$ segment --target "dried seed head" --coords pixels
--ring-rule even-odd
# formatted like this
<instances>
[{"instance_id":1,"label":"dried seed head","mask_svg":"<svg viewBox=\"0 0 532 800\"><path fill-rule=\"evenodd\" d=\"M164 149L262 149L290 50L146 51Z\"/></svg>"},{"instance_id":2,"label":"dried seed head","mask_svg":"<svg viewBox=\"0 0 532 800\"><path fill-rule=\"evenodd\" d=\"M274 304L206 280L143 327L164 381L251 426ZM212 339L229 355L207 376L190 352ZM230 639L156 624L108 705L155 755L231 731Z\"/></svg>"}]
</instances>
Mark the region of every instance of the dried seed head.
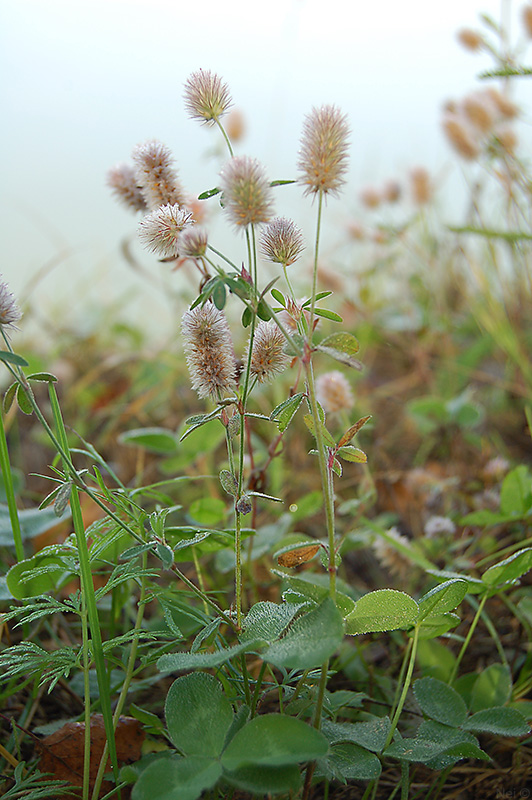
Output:
<instances>
[{"instance_id":1,"label":"dried seed head","mask_svg":"<svg viewBox=\"0 0 532 800\"><path fill-rule=\"evenodd\" d=\"M473 126L483 133L487 133L492 130L497 114L497 110L491 96L486 92L473 92L465 97L462 102L462 106L464 115Z\"/></svg>"},{"instance_id":2,"label":"dried seed head","mask_svg":"<svg viewBox=\"0 0 532 800\"><path fill-rule=\"evenodd\" d=\"M507 119L513 119L519 115L519 107L507 96L494 87L490 87L486 91L491 98L501 116Z\"/></svg>"},{"instance_id":3,"label":"dried seed head","mask_svg":"<svg viewBox=\"0 0 532 800\"><path fill-rule=\"evenodd\" d=\"M467 160L474 160L479 154L479 145L470 127L458 114L447 113L444 117L442 125L445 134L450 144L460 156Z\"/></svg>"},{"instance_id":4,"label":"dried seed head","mask_svg":"<svg viewBox=\"0 0 532 800\"><path fill-rule=\"evenodd\" d=\"M140 221L138 229L139 237L146 248L165 258L177 257L180 253L180 237L183 230L193 224L192 214L176 204L172 205L167 204L159 207L149 213Z\"/></svg>"},{"instance_id":5,"label":"dried seed head","mask_svg":"<svg viewBox=\"0 0 532 800\"><path fill-rule=\"evenodd\" d=\"M179 255L190 258L200 258L204 256L206 252L208 239L207 231L203 228L197 225L188 226L180 235L178 245Z\"/></svg>"},{"instance_id":6,"label":"dried seed head","mask_svg":"<svg viewBox=\"0 0 532 800\"><path fill-rule=\"evenodd\" d=\"M484 40L481 34L474 30L467 28L460 29L457 34L457 38L460 44L466 49L473 52L480 50L484 44Z\"/></svg>"},{"instance_id":7,"label":"dried seed head","mask_svg":"<svg viewBox=\"0 0 532 800\"><path fill-rule=\"evenodd\" d=\"M2 281L0 275L0 326L7 329L16 327L16 323L23 317L21 312L16 304L14 296L9 289L6 283Z\"/></svg>"},{"instance_id":8,"label":"dried seed head","mask_svg":"<svg viewBox=\"0 0 532 800\"><path fill-rule=\"evenodd\" d=\"M190 374L193 388L197 391L200 398L209 397L216 401L220 399L224 393L235 388L235 376L236 366L231 334L225 316L210 302L201 307L197 307L184 313L182 321L182 331L187 364Z\"/></svg>"},{"instance_id":9,"label":"dried seed head","mask_svg":"<svg viewBox=\"0 0 532 800\"><path fill-rule=\"evenodd\" d=\"M221 172L225 209L231 220L237 228L260 223L268 222L272 214L272 196L270 184L260 163L255 159L245 156L238 156L231 159L224 167Z\"/></svg>"},{"instance_id":10,"label":"dried seed head","mask_svg":"<svg viewBox=\"0 0 532 800\"><path fill-rule=\"evenodd\" d=\"M385 185L382 192L382 199L386 202L392 204L398 202L401 197L401 193L402 193L400 184L394 180L389 180Z\"/></svg>"},{"instance_id":11,"label":"dried seed head","mask_svg":"<svg viewBox=\"0 0 532 800\"><path fill-rule=\"evenodd\" d=\"M432 185L428 171L422 167L418 167L411 170L410 174L412 197L415 204L419 206L425 205L430 202L433 192Z\"/></svg>"},{"instance_id":12,"label":"dried seed head","mask_svg":"<svg viewBox=\"0 0 532 800\"><path fill-rule=\"evenodd\" d=\"M134 168L127 164L120 164L108 170L107 177L107 184L111 189L117 200L131 210L146 212L147 210L146 202L141 190L137 184L136 176Z\"/></svg>"},{"instance_id":13,"label":"dried seed head","mask_svg":"<svg viewBox=\"0 0 532 800\"><path fill-rule=\"evenodd\" d=\"M271 321L267 322L260 321L256 328L253 343L250 368L251 374L257 377L260 382L268 382L285 369L290 359L284 352L285 338L275 323Z\"/></svg>"},{"instance_id":14,"label":"dried seed head","mask_svg":"<svg viewBox=\"0 0 532 800\"><path fill-rule=\"evenodd\" d=\"M208 70L199 69L191 74L185 84L184 98L186 108L191 118L196 119L205 124L212 124L220 118L232 104L229 89L226 83L217 75Z\"/></svg>"},{"instance_id":15,"label":"dried seed head","mask_svg":"<svg viewBox=\"0 0 532 800\"><path fill-rule=\"evenodd\" d=\"M513 155L518 144L518 139L514 130L507 126L498 128L495 135L498 142L502 149L509 155Z\"/></svg>"},{"instance_id":16,"label":"dried seed head","mask_svg":"<svg viewBox=\"0 0 532 800\"><path fill-rule=\"evenodd\" d=\"M282 217L275 217L262 231L260 237L260 244L262 253L267 260L287 266L293 264L298 258L304 248L301 230L297 227L293 221Z\"/></svg>"},{"instance_id":17,"label":"dried seed head","mask_svg":"<svg viewBox=\"0 0 532 800\"><path fill-rule=\"evenodd\" d=\"M354 405L354 397L350 385L343 373L336 370L320 375L316 382L316 388L318 400L326 413L333 413L350 410Z\"/></svg>"},{"instance_id":18,"label":"dried seed head","mask_svg":"<svg viewBox=\"0 0 532 800\"><path fill-rule=\"evenodd\" d=\"M394 575L405 578L411 573L412 567L410 559L386 540L382 538L376 538L373 543L373 549L376 556L380 563ZM394 540L400 545L409 547L409 540L398 531L396 527L392 527L387 533Z\"/></svg>"},{"instance_id":19,"label":"dried seed head","mask_svg":"<svg viewBox=\"0 0 532 800\"><path fill-rule=\"evenodd\" d=\"M135 173L137 184L140 188L149 210L165 204L182 206L186 204L186 198L183 188L179 182L176 171L172 167L173 157L169 149L162 143L156 140L150 140L137 146L133 151L132 157L136 167Z\"/></svg>"},{"instance_id":20,"label":"dried seed head","mask_svg":"<svg viewBox=\"0 0 532 800\"><path fill-rule=\"evenodd\" d=\"M369 186L360 191L359 196L362 205L369 209L375 209L380 206L382 199L381 193L375 187Z\"/></svg>"},{"instance_id":21,"label":"dried seed head","mask_svg":"<svg viewBox=\"0 0 532 800\"><path fill-rule=\"evenodd\" d=\"M305 117L298 164L298 168L303 173L299 181L305 185L305 194L322 192L326 194L338 194L339 189L345 182L344 176L347 170L349 128L346 116L342 114L338 108L332 105L325 105L319 108L315 108Z\"/></svg>"},{"instance_id":22,"label":"dried seed head","mask_svg":"<svg viewBox=\"0 0 532 800\"><path fill-rule=\"evenodd\" d=\"M237 109L230 112L224 124L225 129L228 137L234 143L241 141L244 138L246 131L245 119L243 113Z\"/></svg>"},{"instance_id":23,"label":"dried seed head","mask_svg":"<svg viewBox=\"0 0 532 800\"><path fill-rule=\"evenodd\" d=\"M522 21L525 32L528 38L532 38L532 5L528 4L522 7Z\"/></svg>"}]
</instances>

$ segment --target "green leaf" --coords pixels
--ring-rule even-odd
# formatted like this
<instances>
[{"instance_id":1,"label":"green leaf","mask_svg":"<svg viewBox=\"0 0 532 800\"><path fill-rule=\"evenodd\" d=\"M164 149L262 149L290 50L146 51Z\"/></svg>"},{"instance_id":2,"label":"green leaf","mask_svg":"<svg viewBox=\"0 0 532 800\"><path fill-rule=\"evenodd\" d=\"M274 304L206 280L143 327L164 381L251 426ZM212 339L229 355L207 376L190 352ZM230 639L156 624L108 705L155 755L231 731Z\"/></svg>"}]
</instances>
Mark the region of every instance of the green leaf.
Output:
<instances>
[{"instance_id":1,"label":"green leaf","mask_svg":"<svg viewBox=\"0 0 532 800\"><path fill-rule=\"evenodd\" d=\"M157 668L162 672L171 672L205 668L209 669L217 667L246 652L253 651L257 651L259 647L264 646L264 642L259 640L250 640L233 646L228 648L222 648L213 652L206 652L192 653L187 651L162 655L157 662Z\"/></svg>"},{"instance_id":2,"label":"green leaf","mask_svg":"<svg viewBox=\"0 0 532 800\"><path fill-rule=\"evenodd\" d=\"M122 444L131 445L144 448L150 452L162 454L176 453L178 442L176 434L163 428L153 427L148 427L131 430L123 433L118 437L118 441Z\"/></svg>"},{"instance_id":3,"label":"green leaf","mask_svg":"<svg viewBox=\"0 0 532 800\"><path fill-rule=\"evenodd\" d=\"M159 758L143 770L133 788L132 795L132 800L197 800L205 790L215 785L222 773L222 769L218 761L211 758L197 755L189 758Z\"/></svg>"},{"instance_id":4,"label":"green leaf","mask_svg":"<svg viewBox=\"0 0 532 800\"><path fill-rule=\"evenodd\" d=\"M284 308L286 308L286 301L284 296L281 291L275 288L271 288L271 293L275 300Z\"/></svg>"},{"instance_id":5,"label":"green leaf","mask_svg":"<svg viewBox=\"0 0 532 800\"><path fill-rule=\"evenodd\" d=\"M482 581L488 586L492 588L496 586L507 582L516 580L532 568L532 548L524 548L506 559L490 567L482 576Z\"/></svg>"},{"instance_id":6,"label":"green leaf","mask_svg":"<svg viewBox=\"0 0 532 800\"><path fill-rule=\"evenodd\" d=\"M526 720L520 712L512 708L502 707L491 707L477 712L468 719L463 726L465 730L504 736L524 736L530 734L530 728Z\"/></svg>"},{"instance_id":7,"label":"green leaf","mask_svg":"<svg viewBox=\"0 0 532 800\"><path fill-rule=\"evenodd\" d=\"M510 697L512 689L512 683L510 670L506 665L495 663L485 668L478 677L473 686L471 701L471 710L474 712L489 708L501 706L505 704Z\"/></svg>"},{"instance_id":8,"label":"green leaf","mask_svg":"<svg viewBox=\"0 0 532 800\"><path fill-rule=\"evenodd\" d=\"M254 718L238 731L222 754L221 761L224 768L230 772L251 765L275 767L294 765L301 762L312 761L326 754L329 745L322 733L300 720L290 716L278 714L266 714Z\"/></svg>"},{"instance_id":9,"label":"green leaf","mask_svg":"<svg viewBox=\"0 0 532 800\"><path fill-rule=\"evenodd\" d=\"M367 455L362 450L351 445L341 446L336 452L336 455L340 458L344 459L345 461L359 463L367 463Z\"/></svg>"},{"instance_id":10,"label":"green leaf","mask_svg":"<svg viewBox=\"0 0 532 800\"><path fill-rule=\"evenodd\" d=\"M428 616L440 615L453 610L460 604L467 593L468 586L466 581L459 579L453 578L437 586L424 595L419 601L419 609L418 622L425 620Z\"/></svg>"},{"instance_id":11,"label":"green leaf","mask_svg":"<svg viewBox=\"0 0 532 800\"><path fill-rule=\"evenodd\" d=\"M467 716L467 708L461 696L451 687L441 681L431 677L425 677L415 681L413 687L414 694L423 712L436 721L455 727L462 725Z\"/></svg>"},{"instance_id":12,"label":"green leaf","mask_svg":"<svg viewBox=\"0 0 532 800\"><path fill-rule=\"evenodd\" d=\"M269 601L260 601L252 606L242 623L242 631L240 637L243 642L255 639L263 640L270 643L278 639L300 609L298 605L291 603L276 604Z\"/></svg>"},{"instance_id":13,"label":"green leaf","mask_svg":"<svg viewBox=\"0 0 532 800\"><path fill-rule=\"evenodd\" d=\"M253 314L250 308L246 305L242 314L241 321L243 327L246 328L251 324L253 318Z\"/></svg>"},{"instance_id":14,"label":"green leaf","mask_svg":"<svg viewBox=\"0 0 532 800\"><path fill-rule=\"evenodd\" d=\"M356 338L352 334L345 332L341 332L329 336L322 340L320 344L316 346L316 349L342 363L357 369L362 369L362 364L353 356L359 351L359 344Z\"/></svg>"},{"instance_id":15,"label":"green leaf","mask_svg":"<svg viewBox=\"0 0 532 800\"><path fill-rule=\"evenodd\" d=\"M440 642L431 639L421 640L418 645L417 656L417 661L422 672L427 675L448 681L451 675L456 659L452 652Z\"/></svg>"},{"instance_id":16,"label":"green leaf","mask_svg":"<svg viewBox=\"0 0 532 800\"><path fill-rule=\"evenodd\" d=\"M221 683L211 675L201 672L195 672L177 679L170 688L165 703L165 715L168 732L172 741L179 751L187 755L219 757L223 749L226 735L233 720L233 710L230 702L223 693Z\"/></svg>"},{"instance_id":17,"label":"green leaf","mask_svg":"<svg viewBox=\"0 0 532 800\"><path fill-rule=\"evenodd\" d=\"M322 774L330 780L340 780L344 782L348 780L373 780L379 777L382 769L380 761L376 755L353 743L346 741L333 745L325 759L318 759L316 775Z\"/></svg>"},{"instance_id":18,"label":"green leaf","mask_svg":"<svg viewBox=\"0 0 532 800\"><path fill-rule=\"evenodd\" d=\"M38 536L51 528L57 524L57 516L52 509L45 510L33 509L19 509L17 513L19 519L21 530L23 540L32 539ZM8 507L5 505L0 505L0 546L14 546L12 527Z\"/></svg>"},{"instance_id":19,"label":"green leaf","mask_svg":"<svg viewBox=\"0 0 532 800\"><path fill-rule=\"evenodd\" d=\"M215 285L212 292L211 296L215 307L219 310L223 310L225 306L226 302L226 288L223 281L218 281Z\"/></svg>"},{"instance_id":20,"label":"green leaf","mask_svg":"<svg viewBox=\"0 0 532 800\"><path fill-rule=\"evenodd\" d=\"M220 187L215 187L210 190L207 190L198 195L198 200L205 200L217 195L218 194L222 193L222 189Z\"/></svg>"},{"instance_id":21,"label":"green leaf","mask_svg":"<svg viewBox=\"0 0 532 800\"><path fill-rule=\"evenodd\" d=\"M21 356L10 351L5 351L1 350L0 353L0 359L6 363L14 364L22 367L26 367L30 364Z\"/></svg>"},{"instance_id":22,"label":"green leaf","mask_svg":"<svg viewBox=\"0 0 532 800\"><path fill-rule=\"evenodd\" d=\"M293 669L310 669L324 663L335 651L340 646L343 636L343 629L342 616L331 598L327 597L318 607L298 619L293 623L284 637L271 644L262 655L264 660L280 668Z\"/></svg>"},{"instance_id":23,"label":"green leaf","mask_svg":"<svg viewBox=\"0 0 532 800\"><path fill-rule=\"evenodd\" d=\"M299 768L294 765L279 767L268 767L255 765L251 767L243 767L237 770L224 773L224 780L231 785L246 792L250 792L253 796L276 795L290 793L296 793L301 783L301 776Z\"/></svg>"},{"instance_id":24,"label":"green leaf","mask_svg":"<svg viewBox=\"0 0 532 800\"><path fill-rule=\"evenodd\" d=\"M417 738L415 739L405 739L394 742L384 751L384 755L388 757L392 757L409 762L422 762L426 763L432 759L442 755L447 755L451 757L453 761L466 758L473 758L485 760L489 760L489 756L477 746L467 741L460 742L450 747L446 747L444 743L440 743L426 739Z\"/></svg>"},{"instance_id":25,"label":"green leaf","mask_svg":"<svg viewBox=\"0 0 532 800\"><path fill-rule=\"evenodd\" d=\"M438 579L442 579L446 580L453 579L457 579L465 581L468 587L468 592L472 594L477 594L485 591L485 584L480 579L461 574L450 570L438 570L431 568L426 568L428 573Z\"/></svg>"},{"instance_id":26,"label":"green leaf","mask_svg":"<svg viewBox=\"0 0 532 800\"><path fill-rule=\"evenodd\" d=\"M14 598L21 599L41 595L47 592L56 590L59 584L73 575L73 570L68 568L60 554L54 551L54 547L45 548L33 557L19 562L12 567L7 574L7 586Z\"/></svg>"},{"instance_id":27,"label":"green leaf","mask_svg":"<svg viewBox=\"0 0 532 800\"><path fill-rule=\"evenodd\" d=\"M363 633L388 631L407 628L414 624L417 618L419 611L417 603L406 593L391 589L382 589L366 594L356 602L354 610L346 617L346 633L352 635Z\"/></svg>"},{"instance_id":28,"label":"green leaf","mask_svg":"<svg viewBox=\"0 0 532 800\"><path fill-rule=\"evenodd\" d=\"M501 486L500 503L501 512L506 515L511 515L517 517L521 517L531 510L532 502L532 477L528 467L523 464L510 471L505 477Z\"/></svg>"},{"instance_id":29,"label":"green leaf","mask_svg":"<svg viewBox=\"0 0 532 800\"><path fill-rule=\"evenodd\" d=\"M17 389L18 384L15 380L8 388L5 393L3 400L3 410L6 415L11 407L13 403Z\"/></svg>"},{"instance_id":30,"label":"green leaf","mask_svg":"<svg viewBox=\"0 0 532 800\"><path fill-rule=\"evenodd\" d=\"M235 477L231 471L224 469L219 472L219 478L223 489L229 494L236 497L238 493L238 484Z\"/></svg>"},{"instance_id":31,"label":"green leaf","mask_svg":"<svg viewBox=\"0 0 532 800\"><path fill-rule=\"evenodd\" d=\"M376 717L367 722L351 723L335 723L324 720L322 727L322 731L331 744L348 741L356 744L368 750L376 753L380 753L384 747L390 731L391 723L388 716Z\"/></svg>"},{"instance_id":32,"label":"green leaf","mask_svg":"<svg viewBox=\"0 0 532 800\"><path fill-rule=\"evenodd\" d=\"M38 372L27 376L27 380L33 380L41 382L57 382L57 377L50 373L46 372Z\"/></svg>"},{"instance_id":33,"label":"green leaf","mask_svg":"<svg viewBox=\"0 0 532 800\"><path fill-rule=\"evenodd\" d=\"M440 636L447 632L452 628L457 626L461 621L459 616L450 612L446 612L442 614L436 614L428 616L423 622L417 623L418 627L418 635L420 640L432 639ZM413 637L413 631L408 632L409 637Z\"/></svg>"},{"instance_id":34,"label":"green leaf","mask_svg":"<svg viewBox=\"0 0 532 800\"><path fill-rule=\"evenodd\" d=\"M215 525L221 522L225 519L226 509L226 505L224 501L219 498L211 497L205 497L197 499L190 504L188 511L191 518L200 525L210 526Z\"/></svg>"},{"instance_id":35,"label":"green leaf","mask_svg":"<svg viewBox=\"0 0 532 800\"><path fill-rule=\"evenodd\" d=\"M20 409L24 414L29 416L33 413L33 409L28 392L21 384L17 384L16 395L17 403Z\"/></svg>"},{"instance_id":36,"label":"green leaf","mask_svg":"<svg viewBox=\"0 0 532 800\"><path fill-rule=\"evenodd\" d=\"M322 437L325 444L331 447L335 447L335 443L336 444L334 439L323 423L319 423L319 428L321 431ZM306 414L303 418L305 424L312 435L316 438L316 429L314 417L310 414Z\"/></svg>"},{"instance_id":37,"label":"green leaf","mask_svg":"<svg viewBox=\"0 0 532 800\"><path fill-rule=\"evenodd\" d=\"M342 317L338 314L330 310L326 309L315 308L314 311L315 316L316 316L328 319L332 321L339 322L341 323L343 321Z\"/></svg>"},{"instance_id":38,"label":"green leaf","mask_svg":"<svg viewBox=\"0 0 532 800\"><path fill-rule=\"evenodd\" d=\"M298 393L289 398L277 406L272 412L270 416L270 419L277 422L278 428L281 433L284 433L290 424L305 396L305 393Z\"/></svg>"}]
</instances>

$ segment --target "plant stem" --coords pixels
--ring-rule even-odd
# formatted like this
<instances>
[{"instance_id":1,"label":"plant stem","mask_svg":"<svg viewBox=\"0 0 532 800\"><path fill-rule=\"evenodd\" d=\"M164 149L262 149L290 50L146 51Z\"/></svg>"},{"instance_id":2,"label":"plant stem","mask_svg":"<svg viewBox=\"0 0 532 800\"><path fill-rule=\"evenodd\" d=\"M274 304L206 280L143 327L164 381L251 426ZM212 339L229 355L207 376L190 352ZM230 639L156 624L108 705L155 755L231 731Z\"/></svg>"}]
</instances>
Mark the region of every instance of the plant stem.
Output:
<instances>
[{"instance_id":1,"label":"plant stem","mask_svg":"<svg viewBox=\"0 0 532 800\"><path fill-rule=\"evenodd\" d=\"M420 627L419 625L416 625L410 654L410 658L408 668L401 695L391 722L391 727L383 749L384 751L390 745L402 711L410 686L415 663Z\"/></svg>"},{"instance_id":2,"label":"plant stem","mask_svg":"<svg viewBox=\"0 0 532 800\"><path fill-rule=\"evenodd\" d=\"M479 604L477 611L457 657L448 682L451 686L456 678L459 666L470 642L483 610L485 604L488 598L488 593L485 592Z\"/></svg>"},{"instance_id":3,"label":"plant stem","mask_svg":"<svg viewBox=\"0 0 532 800\"><path fill-rule=\"evenodd\" d=\"M2 411L0 411L0 465L2 472L10 519L13 535L17 560L20 562L25 558L19 517L17 508L10 463L9 454L4 424L4 416Z\"/></svg>"}]
</instances>

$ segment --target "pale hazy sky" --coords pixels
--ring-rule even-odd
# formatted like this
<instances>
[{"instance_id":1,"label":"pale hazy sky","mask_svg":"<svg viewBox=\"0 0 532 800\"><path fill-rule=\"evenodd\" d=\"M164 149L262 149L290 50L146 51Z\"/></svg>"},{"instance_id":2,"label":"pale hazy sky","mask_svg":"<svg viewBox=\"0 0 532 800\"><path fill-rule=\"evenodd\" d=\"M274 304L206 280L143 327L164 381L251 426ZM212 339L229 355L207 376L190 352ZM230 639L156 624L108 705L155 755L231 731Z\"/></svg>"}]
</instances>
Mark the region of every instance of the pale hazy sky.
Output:
<instances>
[{"instance_id":1,"label":"pale hazy sky","mask_svg":"<svg viewBox=\"0 0 532 800\"><path fill-rule=\"evenodd\" d=\"M135 278L119 257L119 241L136 228L136 219L116 205L105 186L106 169L128 158L135 143L158 137L173 149L181 178L193 194L216 185L220 161L208 153L218 141L215 133L186 118L182 100L183 82L199 66L219 73L230 86L234 103L246 116L247 136L238 149L263 161L271 178L293 177L303 116L316 104L336 103L349 115L352 131L350 188L335 210L346 218L357 210L357 191L366 183L404 173L418 163L435 171L452 158L438 128L442 102L476 87L475 74L492 64L487 57L464 52L456 43L456 30L462 26L477 27L480 11L500 19L500 0L380 0L265 0L205 0L197 2L147 0L0 0L0 34L2 193L0 241L4 277L18 294L42 267L58 256L61 264L33 290L32 303L43 297L65 303L65 314L75 315L85 299L116 296L117 286L135 284ZM154 283L160 275L160 265L154 264ZM147 269L154 262L140 252Z\"/></svg>"}]
</instances>

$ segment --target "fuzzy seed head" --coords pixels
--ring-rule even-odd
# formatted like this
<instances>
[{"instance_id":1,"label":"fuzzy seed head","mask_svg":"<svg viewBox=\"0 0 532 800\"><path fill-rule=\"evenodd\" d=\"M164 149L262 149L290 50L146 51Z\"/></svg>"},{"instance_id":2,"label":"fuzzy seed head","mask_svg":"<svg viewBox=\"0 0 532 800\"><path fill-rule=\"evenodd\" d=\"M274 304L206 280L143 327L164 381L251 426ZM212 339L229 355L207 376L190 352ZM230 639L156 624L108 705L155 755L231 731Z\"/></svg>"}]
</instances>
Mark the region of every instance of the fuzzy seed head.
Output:
<instances>
[{"instance_id":1,"label":"fuzzy seed head","mask_svg":"<svg viewBox=\"0 0 532 800\"><path fill-rule=\"evenodd\" d=\"M484 43L484 40L481 34L474 30L469 28L464 28L458 31L457 36L458 42L467 50L474 52L479 51L482 47Z\"/></svg>"},{"instance_id":2,"label":"fuzzy seed head","mask_svg":"<svg viewBox=\"0 0 532 800\"><path fill-rule=\"evenodd\" d=\"M203 228L197 225L193 225L185 227L180 236L178 246L180 256L191 258L202 258L206 253L208 238L207 231Z\"/></svg>"},{"instance_id":3,"label":"fuzzy seed head","mask_svg":"<svg viewBox=\"0 0 532 800\"><path fill-rule=\"evenodd\" d=\"M354 405L354 397L349 383L342 372L335 370L317 377L316 385L317 397L321 405L326 413L334 413L351 410Z\"/></svg>"},{"instance_id":4,"label":"fuzzy seed head","mask_svg":"<svg viewBox=\"0 0 532 800\"><path fill-rule=\"evenodd\" d=\"M246 132L246 127L245 118L242 112L237 109L230 112L224 124L225 129L228 137L234 143L241 141L244 137Z\"/></svg>"},{"instance_id":5,"label":"fuzzy seed head","mask_svg":"<svg viewBox=\"0 0 532 800\"><path fill-rule=\"evenodd\" d=\"M301 231L292 220L281 217L275 217L262 231L260 237L260 245L262 254L266 259L275 263L280 263L286 267L294 263L298 258L304 248L303 239Z\"/></svg>"},{"instance_id":6,"label":"fuzzy seed head","mask_svg":"<svg viewBox=\"0 0 532 800\"><path fill-rule=\"evenodd\" d=\"M388 541L382 538L376 538L373 544L373 549L376 556L381 565L387 569L393 574L401 578L406 578L411 572L412 567L411 562L401 551L397 549ZM396 527L392 527L387 533L394 540L400 545L409 547L409 539L400 533Z\"/></svg>"},{"instance_id":7,"label":"fuzzy seed head","mask_svg":"<svg viewBox=\"0 0 532 800\"><path fill-rule=\"evenodd\" d=\"M456 524L448 517L437 515L432 515L426 520L424 527L424 533L429 538L438 538L442 536L452 537L456 531Z\"/></svg>"},{"instance_id":8,"label":"fuzzy seed head","mask_svg":"<svg viewBox=\"0 0 532 800\"><path fill-rule=\"evenodd\" d=\"M442 125L445 134L449 142L453 148L460 156L466 160L474 160L479 154L479 145L469 125L457 114L449 113L444 116Z\"/></svg>"},{"instance_id":9,"label":"fuzzy seed head","mask_svg":"<svg viewBox=\"0 0 532 800\"><path fill-rule=\"evenodd\" d=\"M432 185L428 171L422 167L417 167L411 170L410 175L412 197L415 204L419 206L423 206L430 202L433 192Z\"/></svg>"},{"instance_id":10,"label":"fuzzy seed head","mask_svg":"<svg viewBox=\"0 0 532 800\"><path fill-rule=\"evenodd\" d=\"M375 187L369 186L361 190L359 196L362 205L368 209L375 209L379 207L381 203L382 199L381 193Z\"/></svg>"},{"instance_id":11,"label":"fuzzy seed head","mask_svg":"<svg viewBox=\"0 0 532 800\"><path fill-rule=\"evenodd\" d=\"M532 4L528 4L522 7L522 21L525 32L528 38L532 38Z\"/></svg>"},{"instance_id":12,"label":"fuzzy seed head","mask_svg":"<svg viewBox=\"0 0 532 800\"><path fill-rule=\"evenodd\" d=\"M519 107L505 94L504 94L494 87L490 87L486 91L495 105L499 114L506 119L513 119L519 115Z\"/></svg>"},{"instance_id":13,"label":"fuzzy seed head","mask_svg":"<svg viewBox=\"0 0 532 800\"><path fill-rule=\"evenodd\" d=\"M184 98L186 108L191 118L198 120L204 124L212 124L222 116L232 104L229 89L226 83L217 75L208 70L199 69L191 74L185 84Z\"/></svg>"},{"instance_id":14,"label":"fuzzy seed head","mask_svg":"<svg viewBox=\"0 0 532 800\"><path fill-rule=\"evenodd\" d=\"M487 133L492 130L496 117L496 108L490 96L487 92L473 92L464 98L462 104L464 115L470 123L482 133Z\"/></svg>"},{"instance_id":15,"label":"fuzzy seed head","mask_svg":"<svg viewBox=\"0 0 532 800\"><path fill-rule=\"evenodd\" d=\"M184 313L182 321L182 331L187 364L191 378L192 386L197 392L200 398L210 397L215 401L219 400L224 393L235 388L235 379L236 365L231 335L225 316L210 302L201 307L197 307Z\"/></svg>"},{"instance_id":16,"label":"fuzzy seed head","mask_svg":"<svg viewBox=\"0 0 532 800\"><path fill-rule=\"evenodd\" d=\"M290 359L284 352L285 338L273 320L266 322L260 321L256 328L253 342L250 373L257 377L260 382L269 382L285 369Z\"/></svg>"},{"instance_id":17,"label":"fuzzy seed head","mask_svg":"<svg viewBox=\"0 0 532 800\"><path fill-rule=\"evenodd\" d=\"M14 296L9 289L7 284L1 280L1 275L0 278L0 326L7 329L16 327L16 323L23 317L21 312L16 304Z\"/></svg>"},{"instance_id":18,"label":"fuzzy seed head","mask_svg":"<svg viewBox=\"0 0 532 800\"><path fill-rule=\"evenodd\" d=\"M496 134L496 138L501 148L509 155L513 155L518 144L518 139L514 130L506 125L497 129Z\"/></svg>"},{"instance_id":19,"label":"fuzzy seed head","mask_svg":"<svg viewBox=\"0 0 532 800\"><path fill-rule=\"evenodd\" d=\"M385 185L382 192L382 199L388 203L393 204L399 201L402 193L401 186L397 181L393 180L389 180Z\"/></svg>"},{"instance_id":20,"label":"fuzzy seed head","mask_svg":"<svg viewBox=\"0 0 532 800\"><path fill-rule=\"evenodd\" d=\"M305 187L305 194L322 192L326 194L338 194L339 189L345 182L344 176L347 170L348 160L349 128L347 117L334 105L325 105L319 108L314 108L304 119L298 167L302 174L300 181Z\"/></svg>"},{"instance_id":21,"label":"fuzzy seed head","mask_svg":"<svg viewBox=\"0 0 532 800\"><path fill-rule=\"evenodd\" d=\"M186 204L186 197L173 166L173 157L169 149L162 143L156 140L150 140L137 146L133 151L132 156L136 168L135 173L137 184L140 188L149 209L168 204L172 205L177 204L181 206Z\"/></svg>"},{"instance_id":22,"label":"fuzzy seed head","mask_svg":"<svg viewBox=\"0 0 532 800\"><path fill-rule=\"evenodd\" d=\"M124 163L116 166L110 169L107 174L107 184L111 189L118 201L131 210L136 211L146 212L147 208L143 193L137 184L135 169L129 165Z\"/></svg>"},{"instance_id":23,"label":"fuzzy seed head","mask_svg":"<svg viewBox=\"0 0 532 800\"><path fill-rule=\"evenodd\" d=\"M138 231L139 237L146 248L165 258L177 257L180 253L180 238L183 231L188 227L193 225L193 218L191 213L175 204L171 205L167 204L153 210L140 221Z\"/></svg>"},{"instance_id":24,"label":"fuzzy seed head","mask_svg":"<svg viewBox=\"0 0 532 800\"><path fill-rule=\"evenodd\" d=\"M245 156L238 156L231 159L221 171L222 187L225 205L225 210L233 223L238 228L243 228L251 224L256 224L268 222L272 215L273 206L271 188L262 166L258 160Z\"/></svg>"}]
</instances>

